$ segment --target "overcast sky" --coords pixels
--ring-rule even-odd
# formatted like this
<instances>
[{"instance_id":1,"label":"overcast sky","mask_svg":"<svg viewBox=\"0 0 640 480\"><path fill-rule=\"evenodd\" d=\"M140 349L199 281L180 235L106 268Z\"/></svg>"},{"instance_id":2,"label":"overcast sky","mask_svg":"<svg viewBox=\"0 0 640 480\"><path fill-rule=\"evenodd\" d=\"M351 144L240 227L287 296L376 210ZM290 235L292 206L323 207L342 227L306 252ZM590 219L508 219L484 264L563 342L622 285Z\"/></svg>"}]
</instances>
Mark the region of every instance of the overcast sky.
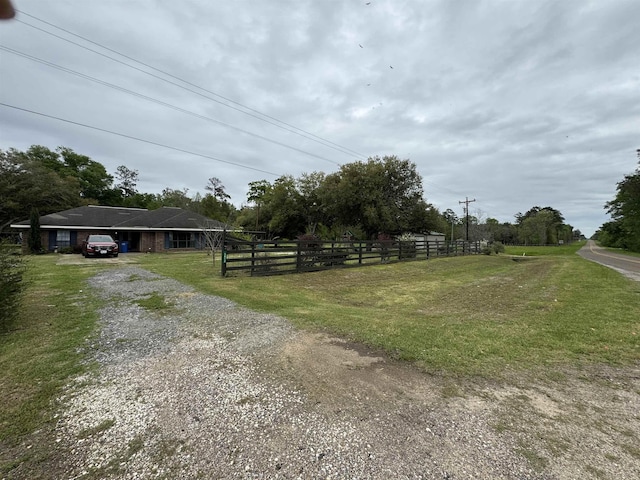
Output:
<instances>
[{"instance_id":1,"label":"overcast sky","mask_svg":"<svg viewBox=\"0 0 640 480\"><path fill-rule=\"evenodd\" d=\"M0 149L66 146L103 164L112 175L120 164L139 171L139 191L159 193L166 187L204 193L208 177L219 177L236 207L245 202L249 182L317 171L336 172L340 165L376 156L393 155L415 162L422 177L426 200L443 211L450 208L462 216L461 200L472 199L470 213L507 222L534 206L550 206L563 213L565 221L589 236L609 218L602 206L615 197L617 183L637 168L636 149L640 146L640 0L513 1L316 1L294 0L77 1L13 0L18 16L0 24L0 104L0 127Z\"/></svg>"}]
</instances>

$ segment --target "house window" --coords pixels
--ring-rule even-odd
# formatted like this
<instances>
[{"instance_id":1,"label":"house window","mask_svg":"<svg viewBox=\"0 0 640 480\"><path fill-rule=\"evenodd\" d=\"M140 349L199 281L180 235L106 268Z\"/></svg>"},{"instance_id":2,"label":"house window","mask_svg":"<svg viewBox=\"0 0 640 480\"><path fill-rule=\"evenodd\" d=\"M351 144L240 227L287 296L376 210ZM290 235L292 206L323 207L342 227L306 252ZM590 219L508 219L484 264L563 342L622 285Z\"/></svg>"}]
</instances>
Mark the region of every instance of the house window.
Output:
<instances>
[{"instance_id":1,"label":"house window","mask_svg":"<svg viewBox=\"0 0 640 480\"><path fill-rule=\"evenodd\" d=\"M193 234L189 232L172 232L170 240L170 248L194 248Z\"/></svg>"},{"instance_id":2,"label":"house window","mask_svg":"<svg viewBox=\"0 0 640 480\"><path fill-rule=\"evenodd\" d=\"M56 244L58 248L65 247L69 247L71 244L71 237L70 233L72 233L68 230L57 230L56 237Z\"/></svg>"}]
</instances>

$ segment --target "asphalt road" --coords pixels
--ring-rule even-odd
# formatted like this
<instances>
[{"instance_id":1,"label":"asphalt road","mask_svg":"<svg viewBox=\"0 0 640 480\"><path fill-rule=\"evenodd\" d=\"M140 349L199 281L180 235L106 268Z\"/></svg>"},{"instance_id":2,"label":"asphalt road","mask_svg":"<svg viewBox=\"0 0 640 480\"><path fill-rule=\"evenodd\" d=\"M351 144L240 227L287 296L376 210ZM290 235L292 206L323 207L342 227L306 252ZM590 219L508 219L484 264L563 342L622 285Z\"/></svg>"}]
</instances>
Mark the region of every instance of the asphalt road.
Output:
<instances>
[{"instance_id":1,"label":"asphalt road","mask_svg":"<svg viewBox=\"0 0 640 480\"><path fill-rule=\"evenodd\" d=\"M609 267L636 281L640 281L640 258L622 254L614 253L598 246L594 240L588 240L585 246L578 251L578 254L584 258Z\"/></svg>"}]
</instances>

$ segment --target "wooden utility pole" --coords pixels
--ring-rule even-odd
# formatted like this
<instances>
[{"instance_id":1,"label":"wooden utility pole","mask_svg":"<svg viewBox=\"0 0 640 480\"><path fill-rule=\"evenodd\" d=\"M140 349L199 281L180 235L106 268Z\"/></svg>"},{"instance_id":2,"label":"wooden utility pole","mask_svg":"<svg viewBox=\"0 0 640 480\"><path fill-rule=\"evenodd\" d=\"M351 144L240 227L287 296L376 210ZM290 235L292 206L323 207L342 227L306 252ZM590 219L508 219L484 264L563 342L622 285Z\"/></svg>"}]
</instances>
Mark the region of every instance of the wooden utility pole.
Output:
<instances>
[{"instance_id":1,"label":"wooden utility pole","mask_svg":"<svg viewBox=\"0 0 640 480\"><path fill-rule=\"evenodd\" d=\"M466 240L468 243L469 239L469 203L475 202L476 200L475 199L469 200L468 197L465 197L465 201L459 201L459 204L465 204L464 211L465 209L466 221Z\"/></svg>"}]
</instances>

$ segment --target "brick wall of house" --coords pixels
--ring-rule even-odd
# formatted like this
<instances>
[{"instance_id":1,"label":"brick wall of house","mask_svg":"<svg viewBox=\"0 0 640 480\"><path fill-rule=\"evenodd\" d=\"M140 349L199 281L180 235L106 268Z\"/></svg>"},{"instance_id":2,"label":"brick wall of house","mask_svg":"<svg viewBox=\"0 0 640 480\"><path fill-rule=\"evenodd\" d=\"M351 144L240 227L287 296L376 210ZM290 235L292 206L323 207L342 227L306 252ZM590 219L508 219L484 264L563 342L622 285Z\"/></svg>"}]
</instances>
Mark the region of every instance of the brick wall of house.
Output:
<instances>
[{"instance_id":1,"label":"brick wall of house","mask_svg":"<svg viewBox=\"0 0 640 480\"><path fill-rule=\"evenodd\" d=\"M158 252L166 252L165 245L165 232L157 232L155 235L155 251Z\"/></svg>"},{"instance_id":2,"label":"brick wall of house","mask_svg":"<svg viewBox=\"0 0 640 480\"><path fill-rule=\"evenodd\" d=\"M112 235L113 232L96 229L92 230L77 230L77 238L75 244L71 245L75 249L79 250L87 236L93 234L105 234ZM30 231L25 229L22 233L22 254L29 254L29 239ZM45 251L49 251L49 232L52 230L42 230L42 228L40 233L42 246Z\"/></svg>"},{"instance_id":3,"label":"brick wall of house","mask_svg":"<svg viewBox=\"0 0 640 480\"><path fill-rule=\"evenodd\" d=\"M165 246L165 232L144 231L140 233L139 252L146 252L160 253L169 251ZM114 232L97 229L92 230L78 230L75 245L72 245L78 252L81 247L83 242L89 234L107 234L114 237ZM24 230L22 240L22 250L23 254L29 254L29 230ZM49 246L49 234L50 230L41 230L41 240L44 251L47 251ZM172 251L192 251L198 249L192 248L170 249Z\"/></svg>"},{"instance_id":4,"label":"brick wall of house","mask_svg":"<svg viewBox=\"0 0 640 480\"><path fill-rule=\"evenodd\" d=\"M162 233L152 232L142 232L140 238L140 252L160 252L164 250L164 248L158 250L156 243L156 238ZM163 243L161 247L164 247Z\"/></svg>"}]
</instances>

